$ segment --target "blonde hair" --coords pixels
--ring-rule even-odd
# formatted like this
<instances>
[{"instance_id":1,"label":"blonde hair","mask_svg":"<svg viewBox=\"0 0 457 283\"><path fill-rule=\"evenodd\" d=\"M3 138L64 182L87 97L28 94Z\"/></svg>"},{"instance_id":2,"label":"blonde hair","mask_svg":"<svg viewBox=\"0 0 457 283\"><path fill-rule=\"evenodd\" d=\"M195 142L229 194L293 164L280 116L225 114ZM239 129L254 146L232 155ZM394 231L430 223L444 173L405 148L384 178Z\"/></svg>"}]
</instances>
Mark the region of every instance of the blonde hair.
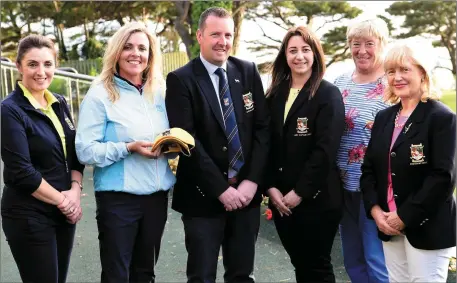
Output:
<instances>
[{"instance_id":1,"label":"blonde hair","mask_svg":"<svg viewBox=\"0 0 457 283\"><path fill-rule=\"evenodd\" d=\"M389 37L389 30L387 25L385 21L379 18L374 18L370 19L363 20L357 19L354 23L348 26L346 34L347 44L350 45L351 41L355 38L365 38L371 36L380 39L381 47L383 48L387 45Z\"/></svg>"},{"instance_id":2,"label":"blonde hair","mask_svg":"<svg viewBox=\"0 0 457 283\"><path fill-rule=\"evenodd\" d=\"M431 76L432 62L429 60L431 55L429 52L421 52L422 48L414 47L407 43L400 43L390 49L387 54L384 63L384 69L386 73L387 70L405 66L407 61L410 60L412 64L418 67L425 77L421 81L421 101L424 102L429 99L439 99L439 91L434 88ZM390 85L386 86L384 93L385 100L391 103L398 103L400 99L392 90Z\"/></svg>"},{"instance_id":3,"label":"blonde hair","mask_svg":"<svg viewBox=\"0 0 457 283\"><path fill-rule=\"evenodd\" d=\"M144 24L139 22L132 22L123 26L109 39L103 58L103 67L100 75L97 81L102 82L106 90L107 90L110 101L114 102L119 99L119 91L114 82L114 74L117 73L117 69L119 58L128 39L133 33L141 32L145 34L149 41L149 56L147 66L143 73L144 85L144 92L145 96L152 101L156 90L163 85L162 67L160 50L157 41L156 37L149 32Z\"/></svg>"}]
</instances>

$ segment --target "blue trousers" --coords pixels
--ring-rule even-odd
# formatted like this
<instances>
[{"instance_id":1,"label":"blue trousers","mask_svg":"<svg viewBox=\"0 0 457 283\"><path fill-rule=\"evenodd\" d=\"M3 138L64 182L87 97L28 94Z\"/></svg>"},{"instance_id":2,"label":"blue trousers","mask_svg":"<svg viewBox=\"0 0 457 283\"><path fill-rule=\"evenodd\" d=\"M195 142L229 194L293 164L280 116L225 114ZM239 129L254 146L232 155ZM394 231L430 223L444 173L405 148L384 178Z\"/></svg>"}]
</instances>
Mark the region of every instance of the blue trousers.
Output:
<instances>
[{"instance_id":1,"label":"blue trousers","mask_svg":"<svg viewBox=\"0 0 457 283\"><path fill-rule=\"evenodd\" d=\"M167 217L167 211L168 199L167 192L159 192L149 195L137 195L121 192L95 192L97 208L96 216L99 235L100 258L102 270L100 283L155 283L155 277L154 268L159 256L161 241Z\"/></svg>"},{"instance_id":2,"label":"blue trousers","mask_svg":"<svg viewBox=\"0 0 457 283\"><path fill-rule=\"evenodd\" d=\"M385 259L381 240L377 237L377 228L374 221L366 217L362 196L360 192L351 192L344 190L344 208L343 217L340 223L340 232L342 243L345 268L350 278L352 283L371 283L384 282L389 283L387 269L385 265Z\"/></svg>"}]
</instances>

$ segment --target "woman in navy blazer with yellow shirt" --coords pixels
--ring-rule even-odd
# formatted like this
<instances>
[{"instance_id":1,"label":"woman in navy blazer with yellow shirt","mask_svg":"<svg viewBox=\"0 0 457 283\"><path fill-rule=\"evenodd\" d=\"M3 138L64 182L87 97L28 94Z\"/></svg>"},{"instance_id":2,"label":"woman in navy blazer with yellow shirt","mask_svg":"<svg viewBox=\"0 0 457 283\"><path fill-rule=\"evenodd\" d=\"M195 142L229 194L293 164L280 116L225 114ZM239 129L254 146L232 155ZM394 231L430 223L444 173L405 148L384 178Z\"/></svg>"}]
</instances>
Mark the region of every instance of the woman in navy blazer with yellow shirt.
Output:
<instances>
[{"instance_id":1,"label":"woman in navy blazer with yellow shirt","mask_svg":"<svg viewBox=\"0 0 457 283\"><path fill-rule=\"evenodd\" d=\"M383 242L386 263L390 282L445 282L452 249L456 243L456 218L455 203L452 193L454 189L455 174L456 116L447 106L433 99L428 65L425 59L428 54L419 54L417 49L406 44L402 44L391 49L387 55L384 65L388 80L388 86L385 94L387 100L396 104L378 113L375 119L370 142L367 149L362 168L361 187L368 217L374 218L379 230L379 237Z\"/></svg>"},{"instance_id":2,"label":"woman in navy blazer with yellow shirt","mask_svg":"<svg viewBox=\"0 0 457 283\"><path fill-rule=\"evenodd\" d=\"M266 94L271 114L272 149L269 162L269 171L266 181L266 185L275 224L279 237L293 264L297 282L335 282L330 255L334 239L342 213L342 188L336 162L337 152L344 129L344 106L341 94L337 87L322 79L325 71L325 62L323 50L317 37L306 27L297 27L289 30L284 39L278 55L273 64L272 83Z\"/></svg>"}]
</instances>

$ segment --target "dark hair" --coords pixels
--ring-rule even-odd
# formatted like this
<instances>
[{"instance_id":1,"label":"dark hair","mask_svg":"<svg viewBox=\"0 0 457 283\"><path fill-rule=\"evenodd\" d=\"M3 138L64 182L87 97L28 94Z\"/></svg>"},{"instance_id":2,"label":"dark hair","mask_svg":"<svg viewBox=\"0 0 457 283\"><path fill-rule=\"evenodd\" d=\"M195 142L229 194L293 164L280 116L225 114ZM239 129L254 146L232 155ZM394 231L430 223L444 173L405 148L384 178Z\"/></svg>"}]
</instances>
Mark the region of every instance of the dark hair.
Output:
<instances>
[{"instance_id":1,"label":"dark hair","mask_svg":"<svg viewBox=\"0 0 457 283\"><path fill-rule=\"evenodd\" d=\"M231 18L231 14L225 9L220 7L211 7L207 9L200 15L200 16L198 24L198 29L203 30L205 26L206 19L211 15L220 18Z\"/></svg>"},{"instance_id":2,"label":"dark hair","mask_svg":"<svg viewBox=\"0 0 457 283\"><path fill-rule=\"evenodd\" d=\"M41 49L42 48L48 48L53 52L55 59L55 64L57 64L57 53L55 49L54 42L50 39L44 36L36 34L31 34L27 36L20 40L18 47L17 55L16 60L17 63L20 64L24 56L30 49L35 48Z\"/></svg>"},{"instance_id":3,"label":"dark hair","mask_svg":"<svg viewBox=\"0 0 457 283\"><path fill-rule=\"evenodd\" d=\"M326 67L325 66L325 61L323 49L317 36L309 29L303 26L300 26L289 29L284 38L277 56L274 61L271 67L272 81L266 93L267 97L275 95L280 84L285 80L291 80L291 70L287 63L286 54L287 45L291 37L296 36L301 36L306 43L309 44L314 55L314 61L312 67L312 73L310 79L310 99L313 97L319 86L323 78Z\"/></svg>"}]
</instances>

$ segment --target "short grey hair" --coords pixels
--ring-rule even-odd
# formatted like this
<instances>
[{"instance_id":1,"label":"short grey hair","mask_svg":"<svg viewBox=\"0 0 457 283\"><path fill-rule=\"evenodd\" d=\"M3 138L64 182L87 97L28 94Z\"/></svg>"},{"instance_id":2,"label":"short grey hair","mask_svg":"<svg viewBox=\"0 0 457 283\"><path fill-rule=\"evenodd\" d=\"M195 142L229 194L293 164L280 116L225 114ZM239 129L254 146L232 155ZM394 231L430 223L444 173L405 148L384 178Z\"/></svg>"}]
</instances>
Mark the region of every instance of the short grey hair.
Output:
<instances>
[{"instance_id":1,"label":"short grey hair","mask_svg":"<svg viewBox=\"0 0 457 283\"><path fill-rule=\"evenodd\" d=\"M387 25L385 21L379 18L371 18L373 19L368 19L360 21L361 20L357 21L352 24L348 26L346 34L348 46L351 42L354 38L368 37L371 36L375 37L379 39L383 47L387 45L389 37L389 30Z\"/></svg>"},{"instance_id":2,"label":"short grey hair","mask_svg":"<svg viewBox=\"0 0 457 283\"><path fill-rule=\"evenodd\" d=\"M200 15L200 16L198 24L198 29L203 30L205 26L206 20L209 16L214 16L220 18L232 18L231 14L226 9L219 7L211 7L207 9Z\"/></svg>"}]
</instances>

